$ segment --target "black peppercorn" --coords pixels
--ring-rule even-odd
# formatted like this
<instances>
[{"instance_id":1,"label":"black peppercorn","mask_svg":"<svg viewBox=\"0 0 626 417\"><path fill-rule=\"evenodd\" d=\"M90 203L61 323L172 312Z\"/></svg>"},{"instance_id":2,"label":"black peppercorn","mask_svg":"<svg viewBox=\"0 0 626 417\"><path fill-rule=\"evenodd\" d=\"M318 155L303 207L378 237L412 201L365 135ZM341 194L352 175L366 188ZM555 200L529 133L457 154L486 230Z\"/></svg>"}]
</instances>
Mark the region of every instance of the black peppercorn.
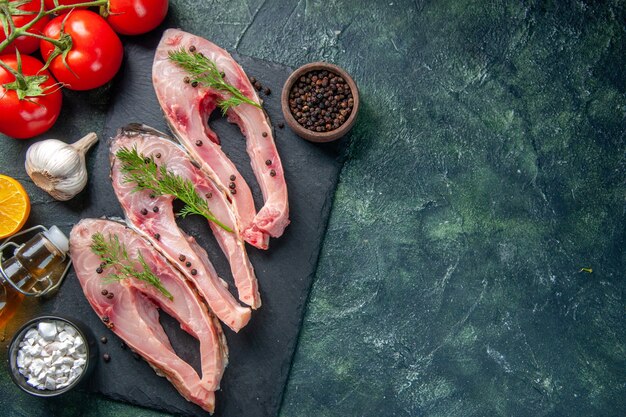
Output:
<instances>
[{"instance_id":1,"label":"black peppercorn","mask_svg":"<svg viewBox=\"0 0 626 417\"><path fill-rule=\"evenodd\" d=\"M152 207L154 208L152 209L154 213L157 213L159 210L158 206L154 206L156 207Z\"/></svg>"},{"instance_id":2,"label":"black peppercorn","mask_svg":"<svg viewBox=\"0 0 626 417\"><path fill-rule=\"evenodd\" d=\"M185 263L186 267L190 267L191 265L191 261L190 263L189 261Z\"/></svg>"},{"instance_id":3,"label":"black peppercorn","mask_svg":"<svg viewBox=\"0 0 626 417\"><path fill-rule=\"evenodd\" d=\"M104 362L108 363L109 362L111 358L109 354L104 352L103 357Z\"/></svg>"},{"instance_id":4,"label":"black peppercorn","mask_svg":"<svg viewBox=\"0 0 626 417\"><path fill-rule=\"evenodd\" d=\"M230 179L230 181L234 181L236 180L236 176L234 174L229 177Z\"/></svg>"},{"instance_id":5,"label":"black peppercorn","mask_svg":"<svg viewBox=\"0 0 626 417\"><path fill-rule=\"evenodd\" d=\"M108 294L108 290L104 289L101 291L101 293L104 297L105 296Z\"/></svg>"},{"instance_id":6,"label":"black peppercorn","mask_svg":"<svg viewBox=\"0 0 626 417\"><path fill-rule=\"evenodd\" d=\"M200 146L199 147L203 145L203 142L200 140L198 140L195 142L196 146Z\"/></svg>"},{"instance_id":7,"label":"black peppercorn","mask_svg":"<svg viewBox=\"0 0 626 417\"><path fill-rule=\"evenodd\" d=\"M143 215L147 215L148 212L146 208L144 208L141 210L141 214Z\"/></svg>"},{"instance_id":8,"label":"black peppercorn","mask_svg":"<svg viewBox=\"0 0 626 417\"><path fill-rule=\"evenodd\" d=\"M102 336L100 339L100 342L104 344L106 344L108 342L108 338L107 340L106 336Z\"/></svg>"},{"instance_id":9,"label":"black peppercorn","mask_svg":"<svg viewBox=\"0 0 626 417\"><path fill-rule=\"evenodd\" d=\"M192 269L190 272L192 276L193 274L193 276L197 275L197 271L196 269Z\"/></svg>"},{"instance_id":10,"label":"black peppercorn","mask_svg":"<svg viewBox=\"0 0 626 417\"><path fill-rule=\"evenodd\" d=\"M310 130L317 132L327 132L335 129L345 122L354 105L354 101L350 88L343 78L325 70L321 71L316 70L303 75L290 91L290 99L289 104L290 110L299 124ZM337 108L343 109L344 113L337 114Z\"/></svg>"},{"instance_id":11,"label":"black peppercorn","mask_svg":"<svg viewBox=\"0 0 626 417\"><path fill-rule=\"evenodd\" d=\"M180 255L179 256L179 260L182 262L184 262L186 258L186 256L182 254Z\"/></svg>"}]
</instances>

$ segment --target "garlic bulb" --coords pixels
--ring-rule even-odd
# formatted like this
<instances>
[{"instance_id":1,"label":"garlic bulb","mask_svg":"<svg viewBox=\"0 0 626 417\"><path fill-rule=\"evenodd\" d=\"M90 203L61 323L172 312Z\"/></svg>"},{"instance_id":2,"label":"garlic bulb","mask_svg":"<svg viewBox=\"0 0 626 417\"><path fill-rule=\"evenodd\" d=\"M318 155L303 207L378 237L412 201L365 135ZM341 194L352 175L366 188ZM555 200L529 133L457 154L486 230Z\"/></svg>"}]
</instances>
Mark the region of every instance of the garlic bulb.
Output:
<instances>
[{"instance_id":1,"label":"garlic bulb","mask_svg":"<svg viewBox=\"0 0 626 417\"><path fill-rule=\"evenodd\" d=\"M98 140L97 135L92 132L73 144L67 144L54 138L38 142L30 146L26 154L25 170L36 185L58 200L65 201L70 199L83 190L86 185L88 176L85 164L85 154Z\"/></svg>"}]
</instances>

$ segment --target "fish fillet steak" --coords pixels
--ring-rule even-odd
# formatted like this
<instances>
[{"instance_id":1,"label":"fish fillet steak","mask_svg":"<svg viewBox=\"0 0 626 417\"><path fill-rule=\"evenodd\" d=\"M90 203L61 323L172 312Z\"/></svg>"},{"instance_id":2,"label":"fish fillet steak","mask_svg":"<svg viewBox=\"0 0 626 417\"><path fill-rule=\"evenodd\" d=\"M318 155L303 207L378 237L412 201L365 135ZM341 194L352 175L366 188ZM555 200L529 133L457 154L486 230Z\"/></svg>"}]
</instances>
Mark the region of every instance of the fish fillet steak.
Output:
<instances>
[{"instance_id":1,"label":"fish fillet steak","mask_svg":"<svg viewBox=\"0 0 626 417\"><path fill-rule=\"evenodd\" d=\"M238 331L246 325L250 319L251 312L249 308L241 306L228 290L226 282L219 277L206 252L196 243L194 238L185 234L177 225L173 208L174 197L170 195L155 196L148 190L133 192L136 184L125 182L120 165L115 156L116 152L129 141L128 136L134 132L122 130L119 136L111 142L110 154L111 160L111 177L114 190L130 225L152 243L156 249L180 269L187 279L194 283L198 291L218 318L234 331ZM152 145L149 141L145 141L146 148L138 148L139 152L148 156L154 155L156 161L168 164L167 158L171 154L170 150L162 146L162 142ZM230 222L226 212L213 213L228 226L234 227ZM202 185L209 189L211 182ZM161 158L156 157L160 150Z\"/></svg>"},{"instance_id":2,"label":"fish fillet steak","mask_svg":"<svg viewBox=\"0 0 626 417\"><path fill-rule=\"evenodd\" d=\"M207 411L214 412L215 394L227 363L227 347L219 324L211 315L181 274L154 250L149 243L132 230L117 222L99 219L84 219L72 229L70 236L70 254L78 279L87 299L104 324L147 361L160 375L164 375L187 400L195 403ZM115 266L100 268L102 259L91 250L92 236L100 232L107 241L115 236L127 249L129 257L137 268L141 268L136 260L142 255L149 269L161 280L161 284L173 296L171 300L153 286L135 278L129 278L118 281L107 280L108 274L118 272ZM187 363L176 354L159 321L158 307L162 309L180 322L182 329L200 341L201 376Z\"/></svg>"},{"instance_id":3,"label":"fish fillet steak","mask_svg":"<svg viewBox=\"0 0 626 417\"><path fill-rule=\"evenodd\" d=\"M139 153L147 157L152 156L157 163L166 165L168 170L194 184L195 189L202 198L206 200L209 208L213 214L234 229L232 233L209 221L210 226L223 252L229 261L232 273L241 301L255 309L261 306L261 302L254 270L249 260L243 240L229 202L223 194L217 190L213 182L199 169L192 164L187 153L176 143L153 129L145 126L133 124L121 129L111 144L111 157L114 158L115 153L119 148L137 149ZM129 201L130 205L123 204L126 215L133 225L143 229L146 216L141 214L142 206L135 206ZM134 184L119 182L117 172L113 177L119 194L128 197L128 192L132 190ZM186 262L176 258L175 260L181 269L190 269L185 267Z\"/></svg>"},{"instance_id":4,"label":"fish fillet steak","mask_svg":"<svg viewBox=\"0 0 626 417\"><path fill-rule=\"evenodd\" d=\"M201 163L202 167L228 194L235 208L235 212L243 227L244 239L252 245L264 249L268 247L268 235L279 238L289 223L289 211L287 189L282 164L272 134L272 130L263 110L250 104L244 103L230 108L227 113L229 121L237 124L245 137L252 167L264 198L264 206L256 214L250 190L234 165L222 151L217 136L208 126L208 118L219 102L229 98L229 93L200 84L195 87L183 81L188 74L169 59L169 52L183 48L188 51L190 47L214 62L224 76L225 81L238 89L247 97L259 104L259 98L243 70L228 52L207 40L176 29L170 29L165 31L156 51L153 67L153 84L162 109L172 130L195 160ZM236 184L236 194L229 191L231 181Z\"/></svg>"}]
</instances>

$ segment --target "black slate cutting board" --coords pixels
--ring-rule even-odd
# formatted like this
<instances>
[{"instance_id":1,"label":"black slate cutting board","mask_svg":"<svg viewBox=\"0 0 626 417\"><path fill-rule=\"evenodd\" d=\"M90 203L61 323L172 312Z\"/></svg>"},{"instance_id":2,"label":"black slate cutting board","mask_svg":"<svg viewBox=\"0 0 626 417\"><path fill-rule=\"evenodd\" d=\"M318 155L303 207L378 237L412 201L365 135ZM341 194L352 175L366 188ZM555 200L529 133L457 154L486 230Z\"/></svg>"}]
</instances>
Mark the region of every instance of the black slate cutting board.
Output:
<instances>
[{"instance_id":1,"label":"black slate cutting board","mask_svg":"<svg viewBox=\"0 0 626 417\"><path fill-rule=\"evenodd\" d=\"M248 245L248 252L259 281L263 306L254 312L250 324L236 335L224 326L230 352L229 363L216 398L216 416L233 417L256 417L277 415L296 343L308 294L314 274L344 153L342 143L319 145L303 141L287 128L280 129L275 126L284 121L280 107L280 91L292 69L283 66L243 56L235 56L249 76L254 76L273 91L269 96L262 95L265 109L273 122L275 137L282 160L288 185L291 223L281 238L271 240L269 251L260 251ZM80 217L122 217L122 211L115 197L109 180L108 141L119 127L131 122L139 122L169 133L151 84L151 68L155 48L161 35L160 31L138 40L130 39L125 41L125 61L114 86L113 98L101 142L90 155L95 161L88 188L83 194L87 202ZM82 319L91 327L97 337L106 336L109 343L100 345L100 353L108 352L112 359L106 365L101 359L87 389L126 402L183 415L208 415L203 410L182 398L166 379L158 377L148 365L122 346L119 339L105 328L88 304L73 272L57 296L45 306L45 310ZM258 208L262 202L245 150L245 140L238 129L217 115L209 122L221 139L222 146L251 186ZM233 287L229 267L206 223L201 219L188 218L179 222L182 228L197 239L207 250L218 272ZM162 322L178 354L199 369L198 343L179 329L176 321L162 313Z\"/></svg>"}]
</instances>

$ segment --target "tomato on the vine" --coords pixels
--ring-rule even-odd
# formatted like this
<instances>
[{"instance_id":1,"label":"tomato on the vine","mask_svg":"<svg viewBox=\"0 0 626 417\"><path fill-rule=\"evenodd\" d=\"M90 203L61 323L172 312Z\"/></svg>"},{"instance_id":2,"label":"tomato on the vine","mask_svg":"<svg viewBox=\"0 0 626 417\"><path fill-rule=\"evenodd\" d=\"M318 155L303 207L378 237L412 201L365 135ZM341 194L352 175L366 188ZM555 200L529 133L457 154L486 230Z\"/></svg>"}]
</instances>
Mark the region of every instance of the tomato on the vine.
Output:
<instances>
[{"instance_id":1,"label":"tomato on the vine","mask_svg":"<svg viewBox=\"0 0 626 417\"><path fill-rule=\"evenodd\" d=\"M24 2L19 0L10 0L8 6L11 14L11 18L16 28L21 28L35 19L40 9L41 4L40 0L32 0ZM31 36L24 35L17 38L2 51L2 53L14 53L16 48L23 54L30 54L36 51L39 45L39 39ZM46 15L28 30L29 33L41 34L49 19ZM2 22L0 20L0 43L7 39ZM25 12L32 14L19 14Z\"/></svg>"},{"instance_id":2,"label":"tomato on the vine","mask_svg":"<svg viewBox=\"0 0 626 417\"><path fill-rule=\"evenodd\" d=\"M116 32L125 35L136 35L148 32L156 28L164 19L167 14L168 8L168 0L109 0L108 14L106 17L107 21Z\"/></svg>"},{"instance_id":3,"label":"tomato on the vine","mask_svg":"<svg viewBox=\"0 0 626 417\"><path fill-rule=\"evenodd\" d=\"M42 70L44 64L32 56L21 55L21 71L23 75L18 79L4 67L0 66L0 119L0 132L11 137L22 139L29 138L44 133L54 124L59 115L62 102L62 93L55 81L47 70ZM0 56L2 63L16 72L20 72L18 57L12 54Z\"/></svg>"},{"instance_id":4,"label":"tomato on the vine","mask_svg":"<svg viewBox=\"0 0 626 417\"><path fill-rule=\"evenodd\" d=\"M111 80L120 68L123 56L123 47L119 38L102 17L95 13L85 10L75 10L67 14L59 16L53 19L44 29L44 35L50 38L59 40L68 49L64 51L45 40L41 40L40 47L43 58L47 61L51 55L55 53L49 67L57 80L65 84L67 88L74 90L87 90L99 87ZM62 34L62 25L64 30Z\"/></svg>"}]
</instances>

